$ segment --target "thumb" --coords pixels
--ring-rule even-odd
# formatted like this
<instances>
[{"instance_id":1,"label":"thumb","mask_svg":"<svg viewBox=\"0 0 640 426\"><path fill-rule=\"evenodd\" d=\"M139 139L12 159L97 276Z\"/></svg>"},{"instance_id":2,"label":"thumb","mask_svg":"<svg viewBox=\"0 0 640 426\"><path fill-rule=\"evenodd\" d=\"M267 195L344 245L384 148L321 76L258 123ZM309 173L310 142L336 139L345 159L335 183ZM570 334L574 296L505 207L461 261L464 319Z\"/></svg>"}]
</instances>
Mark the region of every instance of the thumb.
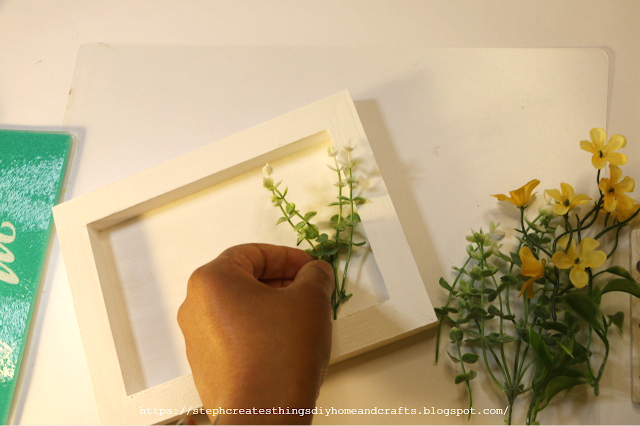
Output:
<instances>
[{"instance_id":1,"label":"thumb","mask_svg":"<svg viewBox=\"0 0 640 426\"><path fill-rule=\"evenodd\" d=\"M307 263L299 270L294 280L287 288L295 289L296 291L307 292L311 291L312 292L321 289L326 296L328 301L330 301L334 288L334 271L330 264L321 260L316 260Z\"/></svg>"}]
</instances>

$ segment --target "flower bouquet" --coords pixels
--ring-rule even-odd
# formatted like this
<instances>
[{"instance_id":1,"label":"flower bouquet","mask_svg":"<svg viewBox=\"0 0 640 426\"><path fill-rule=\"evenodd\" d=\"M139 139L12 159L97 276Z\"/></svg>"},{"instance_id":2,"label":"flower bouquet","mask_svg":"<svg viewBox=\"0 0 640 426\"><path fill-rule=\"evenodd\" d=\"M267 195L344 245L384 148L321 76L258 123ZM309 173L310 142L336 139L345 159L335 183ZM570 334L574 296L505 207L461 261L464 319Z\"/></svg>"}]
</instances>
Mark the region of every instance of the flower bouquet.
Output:
<instances>
[{"instance_id":1,"label":"flower bouquet","mask_svg":"<svg viewBox=\"0 0 640 426\"><path fill-rule=\"evenodd\" d=\"M335 234L330 238L328 234L319 232L318 226L310 221L318 212L310 211L303 214L296 209L295 203L287 200L288 186L282 192L278 189L282 181L275 183L271 176L274 172L273 168L267 163L263 169L263 186L272 193L271 203L282 211L283 216L278 219L276 226L287 221L297 235L297 246L306 241L309 245L308 253L331 264L333 268L335 286L332 298L333 316L336 320L339 306L347 301L353 294L347 294L345 287L349 265L354 247L364 245L366 241L354 242L354 230L361 221L355 207L367 201L364 197L354 196L354 190L357 186L358 180L354 173L354 168L359 160L352 158L352 152L356 147L350 143L339 150L331 145L327 150L328 156L333 159L333 164L328 164L329 169L336 173L338 179L334 184L337 188L338 193L336 197L337 201L333 202L327 206L337 208L337 214L331 217L330 222ZM340 275L341 258L345 259L342 273Z\"/></svg>"},{"instance_id":2,"label":"flower bouquet","mask_svg":"<svg viewBox=\"0 0 640 426\"><path fill-rule=\"evenodd\" d=\"M531 221L526 212L539 181L535 179L508 195L494 195L498 200L509 202L519 209L520 227L516 230L517 250L504 254L498 241L505 235L492 221L486 234L481 230L468 235L467 259L461 267L452 267L457 274L451 284L441 277L440 284L448 293L444 306L436 309L439 319L436 354L438 362L440 337L445 321L451 325L449 332L453 353L447 352L450 358L462 370L453 381L465 385L472 406L471 382L478 374L470 367L481 358L491 379L504 393L509 405L507 421L511 425L514 402L521 394L529 397L526 424L538 424L537 416L558 393L583 385L591 386L598 396L615 328L622 332L624 312L607 313L600 310L601 300L611 292L625 292L640 298L640 286L626 268L615 265L603 266L616 250L627 226L639 213L640 207L626 194L634 190L634 180L628 176L622 178L621 166L627 163L627 156L615 151L626 146L626 137L614 134L607 144L604 129L595 128L590 131L591 141L581 141L581 148L592 154L592 163L596 170L597 195L594 200L584 193L577 194L569 183L560 183L560 189L545 190L546 204ZM609 177L600 177L608 163ZM475 353L464 348L477 348Z\"/></svg>"}]
</instances>

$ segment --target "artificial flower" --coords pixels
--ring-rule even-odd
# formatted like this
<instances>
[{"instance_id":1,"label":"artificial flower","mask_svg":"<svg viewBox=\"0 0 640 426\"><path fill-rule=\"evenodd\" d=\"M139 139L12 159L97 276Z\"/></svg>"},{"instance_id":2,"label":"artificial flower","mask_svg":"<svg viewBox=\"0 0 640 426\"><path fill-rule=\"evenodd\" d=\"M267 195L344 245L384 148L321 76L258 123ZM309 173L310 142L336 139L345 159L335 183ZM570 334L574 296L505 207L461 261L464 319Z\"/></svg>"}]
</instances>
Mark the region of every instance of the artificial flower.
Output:
<instances>
[{"instance_id":1,"label":"artificial flower","mask_svg":"<svg viewBox=\"0 0 640 426\"><path fill-rule=\"evenodd\" d=\"M518 207L525 207L530 201L532 196L531 191L541 182L535 178L522 187L514 191L510 191L511 198L503 194L493 195L500 201L508 201L517 206Z\"/></svg>"},{"instance_id":2,"label":"artificial flower","mask_svg":"<svg viewBox=\"0 0 640 426\"><path fill-rule=\"evenodd\" d=\"M620 168L614 165L610 165L610 178L602 178L599 183L599 188L604 195L604 209L608 212L613 212L614 210L625 211L632 209L634 203L632 199L624 193L634 191L635 183L631 177L627 176L621 181L619 182L622 175Z\"/></svg>"},{"instance_id":3,"label":"artificial flower","mask_svg":"<svg viewBox=\"0 0 640 426\"><path fill-rule=\"evenodd\" d=\"M267 162L266 165L263 167L262 172L264 177L267 178L273 173L273 169Z\"/></svg>"},{"instance_id":4,"label":"artificial flower","mask_svg":"<svg viewBox=\"0 0 640 426\"><path fill-rule=\"evenodd\" d=\"M611 219L613 220L617 219L618 222L623 222L627 220L637 212L640 207L640 204L634 204L630 209L626 209L619 207L613 212L611 212Z\"/></svg>"},{"instance_id":5,"label":"artificial flower","mask_svg":"<svg viewBox=\"0 0 640 426\"><path fill-rule=\"evenodd\" d=\"M587 268L596 268L600 266L605 262L607 257L605 252L600 250L594 250L601 244L593 238L583 238L576 253L575 237L573 238L569 247L567 246L570 235L565 235L558 241L558 245L566 251L559 250L553 255L552 260L555 266L561 269L571 269L569 276L570 280L576 288L581 288L587 285L589 280L589 276L585 270Z\"/></svg>"},{"instance_id":6,"label":"artificial flower","mask_svg":"<svg viewBox=\"0 0 640 426\"><path fill-rule=\"evenodd\" d=\"M574 190L571 185L565 183L561 183L562 194L558 189L545 190L545 194L555 199L556 203L553 207L553 213L559 216L565 215L571 209L579 205L586 204L592 199L584 194L579 194L574 196Z\"/></svg>"},{"instance_id":7,"label":"artificial flower","mask_svg":"<svg viewBox=\"0 0 640 426\"><path fill-rule=\"evenodd\" d=\"M519 297L523 294L526 289L527 292L527 296L530 300L534 297L533 282L538 279L544 276L546 260L544 258L540 261L536 259L529 247L524 246L519 250L519 254L522 264L520 274L531 278L524 283L520 292Z\"/></svg>"},{"instance_id":8,"label":"artificial flower","mask_svg":"<svg viewBox=\"0 0 640 426\"><path fill-rule=\"evenodd\" d=\"M627 163L627 158L624 154L616 153L613 151L625 147L627 141L625 137L617 134L613 135L608 143L605 146L606 136L606 132L600 128L595 128L590 131L591 142L585 140L581 141L581 149L589 152L593 154L592 163L596 169L601 169L605 167L607 161L613 165L623 165Z\"/></svg>"},{"instance_id":9,"label":"artificial flower","mask_svg":"<svg viewBox=\"0 0 640 426\"><path fill-rule=\"evenodd\" d=\"M548 195L546 191L544 193L545 204L542 206L538 208L538 212L543 215L552 219L558 216L553 211L555 204L556 206L556 201L550 196Z\"/></svg>"}]
</instances>

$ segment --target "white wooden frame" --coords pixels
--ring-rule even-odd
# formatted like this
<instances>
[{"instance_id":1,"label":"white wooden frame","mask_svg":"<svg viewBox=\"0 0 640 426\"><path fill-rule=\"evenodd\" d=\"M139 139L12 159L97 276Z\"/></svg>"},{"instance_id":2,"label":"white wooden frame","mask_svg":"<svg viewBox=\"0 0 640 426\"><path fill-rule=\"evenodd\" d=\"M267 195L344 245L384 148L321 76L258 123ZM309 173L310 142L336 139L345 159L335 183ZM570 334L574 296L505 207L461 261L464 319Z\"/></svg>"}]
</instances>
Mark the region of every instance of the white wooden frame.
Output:
<instances>
[{"instance_id":1,"label":"white wooden frame","mask_svg":"<svg viewBox=\"0 0 640 426\"><path fill-rule=\"evenodd\" d=\"M273 162L330 139L337 148L354 140L358 146L354 153L357 157L376 162L349 93L344 91L189 153L93 192L54 207L54 215L100 417L103 423L156 423L180 416L182 407L200 407L201 403L191 376L187 375L128 395L126 381L136 380L136 364L128 359L131 335L126 333L126 316L121 315L123 301L110 284L113 277L113 259L101 242L101 232L151 210L263 166L265 162ZM389 296L384 302L334 321L332 364L425 329L437 321L436 317L382 178L375 190L364 195L371 201L359 207L360 216ZM173 409L162 415L142 412L141 408Z\"/></svg>"}]
</instances>

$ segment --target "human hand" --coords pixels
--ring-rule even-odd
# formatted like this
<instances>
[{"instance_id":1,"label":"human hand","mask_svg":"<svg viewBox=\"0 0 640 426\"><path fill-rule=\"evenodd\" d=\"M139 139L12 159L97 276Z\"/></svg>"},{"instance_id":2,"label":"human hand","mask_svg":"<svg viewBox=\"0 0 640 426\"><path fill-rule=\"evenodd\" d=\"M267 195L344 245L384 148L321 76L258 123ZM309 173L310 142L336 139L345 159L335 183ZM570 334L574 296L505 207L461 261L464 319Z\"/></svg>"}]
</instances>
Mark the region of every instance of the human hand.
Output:
<instances>
[{"instance_id":1,"label":"human hand","mask_svg":"<svg viewBox=\"0 0 640 426\"><path fill-rule=\"evenodd\" d=\"M248 244L229 248L211 262L197 269L189 279L186 298L178 312L178 321L185 338L187 356L200 397L205 408L305 408L313 409L329 363L331 344L331 297L333 290L333 270L328 263L316 260L303 250L264 244ZM311 423L312 416L261 414L225 415L220 420L225 423Z\"/></svg>"}]
</instances>

